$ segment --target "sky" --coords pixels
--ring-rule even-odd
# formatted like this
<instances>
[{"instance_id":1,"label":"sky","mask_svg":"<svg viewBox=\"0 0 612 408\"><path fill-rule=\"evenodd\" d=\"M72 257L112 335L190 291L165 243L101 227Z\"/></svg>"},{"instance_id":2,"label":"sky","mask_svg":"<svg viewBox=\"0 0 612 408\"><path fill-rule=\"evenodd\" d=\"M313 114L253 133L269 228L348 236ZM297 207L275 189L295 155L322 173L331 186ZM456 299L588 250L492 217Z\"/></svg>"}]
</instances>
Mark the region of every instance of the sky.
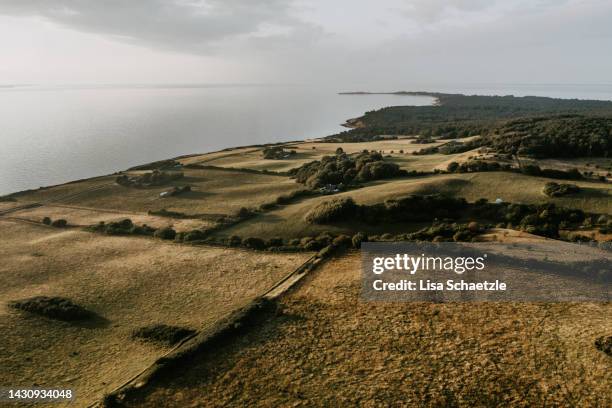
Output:
<instances>
[{"instance_id":1,"label":"sky","mask_svg":"<svg viewBox=\"0 0 612 408\"><path fill-rule=\"evenodd\" d=\"M347 89L392 89L405 84L545 83L612 84L612 0L314 0L1 0L0 5L0 84L54 84L181 83L328 84Z\"/></svg>"}]
</instances>

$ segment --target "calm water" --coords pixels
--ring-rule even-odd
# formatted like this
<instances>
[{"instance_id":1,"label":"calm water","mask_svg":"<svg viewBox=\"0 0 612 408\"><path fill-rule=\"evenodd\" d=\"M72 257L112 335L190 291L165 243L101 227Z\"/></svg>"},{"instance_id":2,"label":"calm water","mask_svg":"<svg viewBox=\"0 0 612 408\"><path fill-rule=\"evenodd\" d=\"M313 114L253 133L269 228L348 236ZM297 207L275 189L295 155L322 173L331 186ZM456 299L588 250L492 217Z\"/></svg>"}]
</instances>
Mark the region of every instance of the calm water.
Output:
<instances>
[{"instance_id":1,"label":"calm water","mask_svg":"<svg viewBox=\"0 0 612 408\"><path fill-rule=\"evenodd\" d=\"M324 136L342 130L340 124L349 118L359 116L366 111L390 105L426 105L431 103L431 98L391 95L339 96L336 89L316 89L300 86L236 86L202 87L58 87L52 88L30 87L0 88L0 194L114 172L138 164L185 154L212 151L228 147L278 141L285 141ZM612 86L566 86L487 86L467 88L426 86L393 88L486 94L542 95L599 99L612 99Z\"/></svg>"}]
</instances>

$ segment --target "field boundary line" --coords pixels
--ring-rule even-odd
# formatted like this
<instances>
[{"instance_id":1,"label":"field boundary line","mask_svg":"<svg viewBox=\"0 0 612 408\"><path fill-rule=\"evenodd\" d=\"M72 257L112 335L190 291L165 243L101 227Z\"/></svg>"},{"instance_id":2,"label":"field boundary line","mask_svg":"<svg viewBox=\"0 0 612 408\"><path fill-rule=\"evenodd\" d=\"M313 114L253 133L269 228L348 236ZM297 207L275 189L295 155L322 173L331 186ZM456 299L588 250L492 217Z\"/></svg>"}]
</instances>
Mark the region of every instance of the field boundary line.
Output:
<instances>
[{"instance_id":1,"label":"field boundary line","mask_svg":"<svg viewBox=\"0 0 612 408\"><path fill-rule=\"evenodd\" d=\"M204 326L200 331L184 339L154 362L106 395L102 401L97 401L90 405L89 408L111 406L125 400L125 398L141 389L163 373L176 367L190 357L201 351L214 348L222 344L224 340L232 338L242 333L244 329L253 326L258 315L269 308L273 301L288 291L304 277L322 263L325 259L315 254L308 259L291 272L274 284L261 295L233 311L226 314L216 321Z\"/></svg>"}]
</instances>

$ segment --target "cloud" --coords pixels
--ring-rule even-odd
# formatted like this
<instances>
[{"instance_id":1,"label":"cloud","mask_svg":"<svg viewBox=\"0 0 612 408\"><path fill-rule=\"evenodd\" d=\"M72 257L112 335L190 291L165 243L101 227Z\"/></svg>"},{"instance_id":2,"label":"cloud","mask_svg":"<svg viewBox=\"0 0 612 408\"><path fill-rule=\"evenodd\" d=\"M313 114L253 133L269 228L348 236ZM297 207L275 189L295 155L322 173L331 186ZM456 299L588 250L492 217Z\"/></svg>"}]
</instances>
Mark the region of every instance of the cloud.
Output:
<instances>
[{"instance_id":1,"label":"cloud","mask_svg":"<svg viewBox=\"0 0 612 408\"><path fill-rule=\"evenodd\" d=\"M538 81L609 82L612 69L612 56L607 51L612 39L612 3L608 0L380 0L195 0L0 0L0 13L22 21L34 30L30 35L22 30L12 39L10 29L0 27L0 46L12 49L11 70L4 68L5 76L19 77L20 72L31 67L31 60L40 61L50 75L64 78L69 69L78 78L76 64L85 73L81 77L98 79L111 69L115 77L131 79L149 71L151 77L197 81L330 83L345 88L370 84L374 87L386 86L391 89L405 83L484 81L507 82ZM46 32L58 36L52 41L38 41ZM74 56L87 55L74 64ZM82 32L97 34L95 39ZM53 24L40 24L41 19Z\"/></svg>"},{"instance_id":2,"label":"cloud","mask_svg":"<svg viewBox=\"0 0 612 408\"><path fill-rule=\"evenodd\" d=\"M119 41L156 48L200 54L208 54L216 52L229 41L245 42L253 39L256 44L265 38L275 41L290 38L294 35L303 38L307 32L318 32L317 28L300 20L292 15L292 5L284 0L208 0L204 1L172 0L28 0L3 0L0 4L0 14L15 16L36 16L72 29L109 36Z\"/></svg>"}]
</instances>

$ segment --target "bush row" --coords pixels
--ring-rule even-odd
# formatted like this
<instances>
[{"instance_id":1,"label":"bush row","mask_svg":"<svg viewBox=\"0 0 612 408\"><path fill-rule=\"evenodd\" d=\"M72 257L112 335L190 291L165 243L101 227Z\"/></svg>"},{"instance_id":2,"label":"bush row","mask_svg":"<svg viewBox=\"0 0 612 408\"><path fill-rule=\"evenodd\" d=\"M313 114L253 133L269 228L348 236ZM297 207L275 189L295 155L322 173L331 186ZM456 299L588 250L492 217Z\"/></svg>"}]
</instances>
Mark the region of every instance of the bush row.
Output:
<instances>
[{"instance_id":1,"label":"bush row","mask_svg":"<svg viewBox=\"0 0 612 408\"><path fill-rule=\"evenodd\" d=\"M443 242L470 242L474 240L476 236L492 226L488 225L482 225L474 221L467 223L434 222L430 227L424 228L412 233L400 234L395 235L388 233L380 235L374 235L370 237L370 241L420 241Z\"/></svg>"},{"instance_id":2,"label":"bush row","mask_svg":"<svg viewBox=\"0 0 612 408\"><path fill-rule=\"evenodd\" d=\"M392 199L380 204L370 205L357 205L351 197L337 198L321 202L305 214L305 221L314 224L322 224L352 220L357 220L369 223L374 223L420 221L430 221L437 218L458 218L468 205L465 199L450 197L438 194L432 195L413 195L400 199Z\"/></svg>"},{"instance_id":3,"label":"bush row","mask_svg":"<svg viewBox=\"0 0 612 408\"><path fill-rule=\"evenodd\" d=\"M501 171L499 170L510 171L512 167L508 164L501 164L497 162L490 162L478 160L471 160L460 164L454 161L448 164L447 171L451 173L483 172L490 171Z\"/></svg>"},{"instance_id":4,"label":"bush row","mask_svg":"<svg viewBox=\"0 0 612 408\"><path fill-rule=\"evenodd\" d=\"M438 146L433 146L424 148L419 150L412 153L414 155L423 155L434 154L438 153L448 155L452 154L456 154L466 152L477 148L483 146L483 138L477 138L467 142L462 142L454 141Z\"/></svg>"},{"instance_id":5,"label":"bush row","mask_svg":"<svg viewBox=\"0 0 612 408\"><path fill-rule=\"evenodd\" d=\"M104 221L100 221L99 223L88 228L90 231L102 233L109 235L143 235L152 236L156 230L156 229L145 224L141 225L136 225L129 219L123 219L123 220L106 223Z\"/></svg>"},{"instance_id":6,"label":"bush row","mask_svg":"<svg viewBox=\"0 0 612 408\"><path fill-rule=\"evenodd\" d=\"M509 164L501 164L497 162L478 160L471 160L460 164L454 161L448 164L447 168L447 172L454 173L479 172L493 171L517 171L523 174L533 176L537 176L556 179L571 180L578 180L583 179L583 175L575 168L567 170L549 169L543 169L536 165L523 165L520 169L516 170Z\"/></svg>"},{"instance_id":7,"label":"bush row","mask_svg":"<svg viewBox=\"0 0 612 408\"><path fill-rule=\"evenodd\" d=\"M520 167L520 172L524 174L534 176L538 176L550 178L572 180L578 180L583 179L583 176L578 169L574 168L567 170L567 171L555 169L543 169L536 165L525 165Z\"/></svg>"},{"instance_id":8,"label":"bush row","mask_svg":"<svg viewBox=\"0 0 612 408\"><path fill-rule=\"evenodd\" d=\"M372 224L390 224L400 222L411 222L445 220L452 221L461 218L485 220L504 227L522 230L538 235L557 238L561 229L574 229L579 227L602 226L608 228L608 217L584 213L582 210L558 207L551 203L537 205L498 203L489 203L485 198L469 204L465 199L436 195L423 196L413 195L399 200L388 200L384 203L372 205L358 205L350 198L337 198L322 202L311 209L305 216L305 220L314 224L322 224L356 220Z\"/></svg>"}]
</instances>

